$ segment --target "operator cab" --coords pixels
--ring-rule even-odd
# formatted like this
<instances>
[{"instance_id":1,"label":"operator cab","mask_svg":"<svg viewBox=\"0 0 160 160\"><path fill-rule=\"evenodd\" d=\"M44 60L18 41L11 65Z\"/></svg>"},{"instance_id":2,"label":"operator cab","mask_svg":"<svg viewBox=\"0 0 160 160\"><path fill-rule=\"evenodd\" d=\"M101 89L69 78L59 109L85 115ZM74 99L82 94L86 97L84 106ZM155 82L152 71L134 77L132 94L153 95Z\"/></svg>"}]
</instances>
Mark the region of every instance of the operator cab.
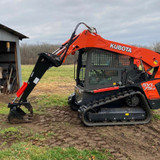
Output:
<instances>
[{"instance_id":1,"label":"operator cab","mask_svg":"<svg viewBox=\"0 0 160 160\"><path fill-rule=\"evenodd\" d=\"M77 79L76 77L77 86L84 90L92 90L110 87L112 87L116 85L122 85L122 81L124 81L124 78L122 73L131 68L127 67L131 64L131 57L113 52L108 51L96 48L88 48L79 51L78 61L77 70Z\"/></svg>"},{"instance_id":2,"label":"operator cab","mask_svg":"<svg viewBox=\"0 0 160 160\"><path fill-rule=\"evenodd\" d=\"M102 92L98 94L91 93L95 90L112 87L116 86L120 86L126 84L128 70L129 71L133 70L133 60L131 57L113 52L101 49L95 48L88 48L84 49L81 49L78 54L76 82L75 92L74 96L75 98L75 102L77 105L81 105L86 104L91 101L98 98L101 93L101 97L106 96L107 92Z\"/></svg>"}]
</instances>

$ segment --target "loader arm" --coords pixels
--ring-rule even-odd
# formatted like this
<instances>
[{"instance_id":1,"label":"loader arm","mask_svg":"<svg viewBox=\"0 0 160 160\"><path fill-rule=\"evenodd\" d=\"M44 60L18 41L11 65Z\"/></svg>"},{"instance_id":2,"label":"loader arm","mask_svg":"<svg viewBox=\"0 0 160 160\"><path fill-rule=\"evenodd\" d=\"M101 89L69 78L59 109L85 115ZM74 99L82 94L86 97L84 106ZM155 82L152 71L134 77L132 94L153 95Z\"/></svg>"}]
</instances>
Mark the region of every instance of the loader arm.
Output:
<instances>
[{"instance_id":1,"label":"loader arm","mask_svg":"<svg viewBox=\"0 0 160 160\"><path fill-rule=\"evenodd\" d=\"M47 70L52 67L58 67L62 65L65 61L68 55L71 54L75 54L76 51L85 48L98 48L114 52L121 54L127 55L134 58L135 60L135 64L138 66L140 62L143 62L144 70L146 71L151 68L156 68L157 66L158 70L157 73L160 73L159 62L160 62L160 58L159 54L153 51L146 49L119 43L113 41L107 40L98 35L96 29L92 27L87 26L85 23L81 22L76 27L69 40L68 40L60 46L57 50L52 53L41 53L40 52L39 57L33 70L30 76L28 81L24 83L24 84L18 91L16 95L16 97L12 102L8 104L9 109L10 107L10 112L8 118L9 122L14 123L14 119L19 119L23 121L24 121L24 118L25 114L21 108L20 108L23 104L30 112L31 117L33 114L33 112L31 104L27 101L27 98L34 88L38 83ZM76 35L76 32L78 28L81 24L85 25L87 29L81 32L80 34ZM160 78L160 74L155 74L155 78ZM29 121L28 117L25 121ZM18 97L19 101L17 102L16 103Z\"/></svg>"}]
</instances>

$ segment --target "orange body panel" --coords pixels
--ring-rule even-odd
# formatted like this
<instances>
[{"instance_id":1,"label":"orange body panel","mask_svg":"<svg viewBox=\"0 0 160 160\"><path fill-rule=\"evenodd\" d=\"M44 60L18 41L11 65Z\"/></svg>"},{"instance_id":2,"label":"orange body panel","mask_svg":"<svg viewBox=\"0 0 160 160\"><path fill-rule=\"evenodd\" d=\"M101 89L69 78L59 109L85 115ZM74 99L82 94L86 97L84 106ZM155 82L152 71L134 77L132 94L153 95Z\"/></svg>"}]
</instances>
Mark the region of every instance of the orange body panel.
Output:
<instances>
[{"instance_id":1,"label":"orange body panel","mask_svg":"<svg viewBox=\"0 0 160 160\"><path fill-rule=\"evenodd\" d=\"M141 85L143 89L143 91L144 91L146 96L149 100L160 99L160 97L156 87L155 84L160 83L160 78L159 80L155 80L149 81L142 83L141 84Z\"/></svg>"},{"instance_id":2,"label":"orange body panel","mask_svg":"<svg viewBox=\"0 0 160 160\"><path fill-rule=\"evenodd\" d=\"M137 47L120 43L104 39L99 35L96 33L92 33L88 30L84 30L83 32L74 37L74 41L69 47L63 62L65 62L66 57L70 54L74 54L75 52L76 51L83 48L98 48L106 50L115 52L117 53L126 55L132 57L138 61L138 60L143 62L143 65L146 72L147 72L147 69L154 67L159 67L157 72L154 78L160 78L160 66L159 68L160 62L160 54L148 49L142 48ZM63 53L61 52L63 58L64 50L63 48ZM65 45L69 40L62 44ZM137 65L139 65L138 63Z\"/></svg>"}]
</instances>

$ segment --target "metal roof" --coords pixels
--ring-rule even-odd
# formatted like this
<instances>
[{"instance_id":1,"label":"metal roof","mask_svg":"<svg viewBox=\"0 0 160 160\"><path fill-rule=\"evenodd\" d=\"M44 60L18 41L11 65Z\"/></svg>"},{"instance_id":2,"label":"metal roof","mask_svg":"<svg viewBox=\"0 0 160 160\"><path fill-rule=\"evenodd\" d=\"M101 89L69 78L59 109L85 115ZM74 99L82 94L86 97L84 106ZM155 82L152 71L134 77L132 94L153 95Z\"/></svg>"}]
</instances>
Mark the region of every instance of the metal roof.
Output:
<instances>
[{"instance_id":1,"label":"metal roof","mask_svg":"<svg viewBox=\"0 0 160 160\"><path fill-rule=\"evenodd\" d=\"M15 35L15 36L19 37L20 41L21 40L25 38L29 38L28 37L10 28L8 28L8 27L1 24L0 25L0 29L2 29L10 33Z\"/></svg>"}]
</instances>

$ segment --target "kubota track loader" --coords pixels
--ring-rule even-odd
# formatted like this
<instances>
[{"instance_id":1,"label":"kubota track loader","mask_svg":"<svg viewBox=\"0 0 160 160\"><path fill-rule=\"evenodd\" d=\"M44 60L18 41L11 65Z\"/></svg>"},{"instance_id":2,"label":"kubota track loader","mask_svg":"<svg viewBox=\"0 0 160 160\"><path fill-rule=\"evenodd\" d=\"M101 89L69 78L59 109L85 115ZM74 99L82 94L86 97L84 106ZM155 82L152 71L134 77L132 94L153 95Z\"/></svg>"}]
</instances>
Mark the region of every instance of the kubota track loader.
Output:
<instances>
[{"instance_id":1,"label":"kubota track loader","mask_svg":"<svg viewBox=\"0 0 160 160\"><path fill-rule=\"evenodd\" d=\"M9 122L14 123L21 121L22 122L30 121L30 119L33 115L32 107L27 100L27 98L33 89L47 70L52 67L58 67L62 65L69 54L75 54L76 50L78 53L75 93L68 97L68 102L72 109L78 111L78 114L83 123L88 126L113 125L141 124L148 123L151 118L151 109L156 109L160 108L160 54L150 50L146 49L119 43L103 39L97 32L95 28L87 26L85 23L79 23L72 34L70 39L63 44L57 50L52 53L40 53L39 58L32 72L28 81L24 83L17 93L17 97L12 102L8 104L10 111L8 118ZM76 36L76 31L80 24L83 24L88 28ZM20 108L23 104L31 113L27 116L24 111ZM20 97L19 101L16 100Z\"/></svg>"}]
</instances>

